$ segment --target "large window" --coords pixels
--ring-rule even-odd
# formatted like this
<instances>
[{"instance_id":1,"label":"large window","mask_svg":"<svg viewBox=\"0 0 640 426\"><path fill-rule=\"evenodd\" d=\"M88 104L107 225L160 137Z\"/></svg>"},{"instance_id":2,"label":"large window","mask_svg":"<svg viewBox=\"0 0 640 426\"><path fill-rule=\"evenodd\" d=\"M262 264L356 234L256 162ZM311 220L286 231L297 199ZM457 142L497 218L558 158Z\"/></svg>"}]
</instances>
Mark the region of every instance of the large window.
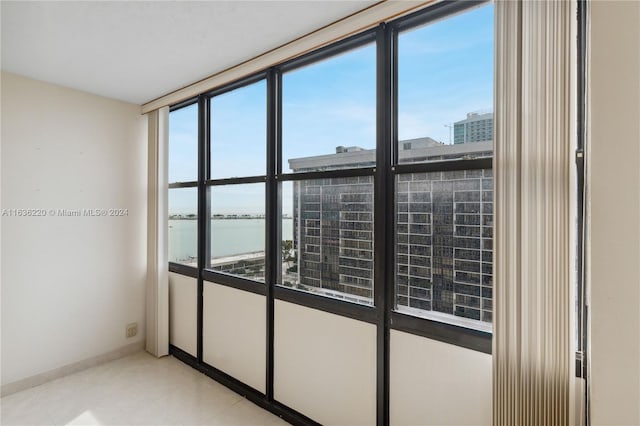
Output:
<instances>
[{"instance_id":1,"label":"large window","mask_svg":"<svg viewBox=\"0 0 640 426\"><path fill-rule=\"evenodd\" d=\"M197 353L195 359L176 348L171 351L211 375L277 412L293 423L307 424L307 419L274 402L276 329L279 301L309 307L374 325L376 336L377 423L388 424L389 358L391 329L414 334L487 353L491 353L493 312L493 30L493 4L474 1L445 1L308 53L173 106L170 113L169 158L169 269L197 279ZM234 380L203 361L205 281L259 295L265 302L266 323L265 394Z\"/></svg>"},{"instance_id":2,"label":"large window","mask_svg":"<svg viewBox=\"0 0 640 426\"><path fill-rule=\"evenodd\" d=\"M376 48L371 34L358 40L353 48L333 54L312 63L291 64L285 71L282 78L282 168L285 173L281 189L281 219L283 240L281 254L282 271L277 284L299 290L359 304L373 305L374 282L373 247L374 226L373 213L374 198L373 171L376 160ZM312 179L302 179L295 174L316 174Z\"/></svg>"},{"instance_id":3,"label":"large window","mask_svg":"<svg viewBox=\"0 0 640 426\"><path fill-rule=\"evenodd\" d=\"M398 102L398 129L399 163L407 163L467 158L480 150L478 143L487 151L492 151L493 130L493 4L488 4L479 8L414 27L402 28L397 36Z\"/></svg>"},{"instance_id":4,"label":"large window","mask_svg":"<svg viewBox=\"0 0 640 426\"><path fill-rule=\"evenodd\" d=\"M213 97L210 104L211 124L210 170L212 179L266 175L266 83L264 79L260 81Z\"/></svg>"},{"instance_id":5,"label":"large window","mask_svg":"<svg viewBox=\"0 0 640 426\"><path fill-rule=\"evenodd\" d=\"M373 304L373 235L374 231L373 210L373 180L371 176L301 180L283 183L283 239L291 235L291 241L283 240L282 260L283 264L281 280L282 285L330 297L368 305Z\"/></svg>"},{"instance_id":6,"label":"large window","mask_svg":"<svg viewBox=\"0 0 640 426\"><path fill-rule=\"evenodd\" d=\"M172 111L169 116L169 141L168 174L169 185L168 202L168 249L169 261L195 267L197 266L198 252L198 195L197 190L198 168L198 104L192 104Z\"/></svg>"},{"instance_id":7,"label":"large window","mask_svg":"<svg viewBox=\"0 0 640 426\"><path fill-rule=\"evenodd\" d=\"M376 51L374 42L320 61L284 72L282 79L282 144L283 172L300 172L372 166L375 162L375 155L371 155L376 143Z\"/></svg>"},{"instance_id":8,"label":"large window","mask_svg":"<svg viewBox=\"0 0 640 426\"><path fill-rule=\"evenodd\" d=\"M401 28L397 36L398 56L398 119L397 166L395 170L395 208L396 230L395 253L395 308L397 312L482 330L490 330L492 319L492 278L493 180L490 160L493 148L493 6L490 4L462 14L415 27Z\"/></svg>"},{"instance_id":9,"label":"large window","mask_svg":"<svg viewBox=\"0 0 640 426\"><path fill-rule=\"evenodd\" d=\"M490 351L493 305L493 5L474 2L440 2L427 12L410 15L292 60L213 91L172 110L170 122L169 252L174 271L177 263L203 268L200 278L266 295L271 303L278 298L397 329L421 334L484 351Z\"/></svg>"},{"instance_id":10,"label":"large window","mask_svg":"<svg viewBox=\"0 0 640 426\"><path fill-rule=\"evenodd\" d=\"M442 172L398 174L396 190L397 209L396 266L396 309L402 312L484 329L482 322L491 324L492 318L492 174L491 168Z\"/></svg>"},{"instance_id":11,"label":"large window","mask_svg":"<svg viewBox=\"0 0 640 426\"><path fill-rule=\"evenodd\" d=\"M265 282L265 181L267 162L266 150L267 144L267 103L266 80L260 80L214 95L209 99L210 111L209 130L210 136L209 147L210 155L209 172L210 178L207 182L207 196L210 201L208 212L209 220L207 224L210 237L209 257L206 264L211 270L257 281Z\"/></svg>"},{"instance_id":12,"label":"large window","mask_svg":"<svg viewBox=\"0 0 640 426\"><path fill-rule=\"evenodd\" d=\"M215 186L211 187L211 218L210 222L211 236L210 240L211 248L211 269L260 281L264 281L265 264L265 211L264 207L265 193L265 183L244 184Z\"/></svg>"}]
</instances>

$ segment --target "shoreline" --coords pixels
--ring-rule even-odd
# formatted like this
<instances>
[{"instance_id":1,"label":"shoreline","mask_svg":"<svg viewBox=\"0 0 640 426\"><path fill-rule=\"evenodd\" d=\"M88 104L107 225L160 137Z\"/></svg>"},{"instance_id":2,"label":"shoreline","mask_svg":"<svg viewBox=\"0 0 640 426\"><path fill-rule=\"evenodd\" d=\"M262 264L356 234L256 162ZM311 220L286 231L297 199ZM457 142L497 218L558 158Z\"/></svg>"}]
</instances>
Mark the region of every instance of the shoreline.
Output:
<instances>
[{"instance_id":1,"label":"shoreline","mask_svg":"<svg viewBox=\"0 0 640 426\"><path fill-rule=\"evenodd\" d=\"M213 216L209 219L214 220L249 220L254 219L265 220L265 216L256 216L252 217L240 216L231 216L217 217L219 216L213 217ZM195 217L168 216L168 220L196 220L199 218ZM282 219L294 219L290 216L283 216Z\"/></svg>"}]
</instances>

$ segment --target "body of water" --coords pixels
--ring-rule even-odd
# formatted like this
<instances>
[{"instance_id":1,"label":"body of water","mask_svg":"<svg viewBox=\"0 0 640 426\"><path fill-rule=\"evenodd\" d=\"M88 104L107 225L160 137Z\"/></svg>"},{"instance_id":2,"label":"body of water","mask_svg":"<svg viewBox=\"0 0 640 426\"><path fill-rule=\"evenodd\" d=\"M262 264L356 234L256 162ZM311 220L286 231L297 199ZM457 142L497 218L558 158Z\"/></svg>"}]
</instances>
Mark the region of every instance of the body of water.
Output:
<instances>
[{"instance_id":1,"label":"body of water","mask_svg":"<svg viewBox=\"0 0 640 426\"><path fill-rule=\"evenodd\" d=\"M211 251L212 257L220 257L260 251L264 251L265 237L265 219L211 219ZM169 220L169 261L185 263L195 263L197 259L197 220ZM282 240L293 240L293 219L282 219Z\"/></svg>"}]
</instances>

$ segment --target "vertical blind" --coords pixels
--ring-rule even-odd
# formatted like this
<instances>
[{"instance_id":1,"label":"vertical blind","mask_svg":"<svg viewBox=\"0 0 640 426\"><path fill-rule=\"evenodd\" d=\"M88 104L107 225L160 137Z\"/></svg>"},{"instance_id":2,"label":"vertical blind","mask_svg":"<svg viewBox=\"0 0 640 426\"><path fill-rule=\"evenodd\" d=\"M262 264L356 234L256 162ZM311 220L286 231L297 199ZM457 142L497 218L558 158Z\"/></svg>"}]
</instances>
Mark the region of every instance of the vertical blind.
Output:
<instances>
[{"instance_id":1,"label":"vertical blind","mask_svg":"<svg viewBox=\"0 0 640 426\"><path fill-rule=\"evenodd\" d=\"M169 319L168 271L166 266L168 263L167 224L167 193L168 121L169 107L164 107L148 113L148 182L147 205L147 264L146 331L146 350L157 357L168 355L169 345Z\"/></svg>"},{"instance_id":2,"label":"vertical blind","mask_svg":"<svg viewBox=\"0 0 640 426\"><path fill-rule=\"evenodd\" d=\"M574 343L573 257L574 219L572 214L573 180L572 152L575 148L575 2L559 0L514 2L499 0L496 4L496 32L495 201L496 211L495 240L495 305L493 354L494 370L493 411L495 425L566 425L571 421Z\"/></svg>"}]
</instances>

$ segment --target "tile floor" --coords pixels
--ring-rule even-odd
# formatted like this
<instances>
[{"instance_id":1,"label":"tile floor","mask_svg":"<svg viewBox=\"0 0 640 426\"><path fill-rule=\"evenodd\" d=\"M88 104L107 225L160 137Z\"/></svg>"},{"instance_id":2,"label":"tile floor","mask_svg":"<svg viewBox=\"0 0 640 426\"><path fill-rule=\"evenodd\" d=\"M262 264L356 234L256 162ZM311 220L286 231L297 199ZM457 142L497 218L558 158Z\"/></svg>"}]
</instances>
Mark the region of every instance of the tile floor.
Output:
<instances>
[{"instance_id":1,"label":"tile floor","mask_svg":"<svg viewBox=\"0 0 640 426\"><path fill-rule=\"evenodd\" d=\"M89 369L0 399L0 422L3 426L16 425L24 426L29 425L47 426L56 425L145 425L149 426L170 425L287 425L287 423L202 374L172 357L157 359L143 351L136 354Z\"/></svg>"}]
</instances>

